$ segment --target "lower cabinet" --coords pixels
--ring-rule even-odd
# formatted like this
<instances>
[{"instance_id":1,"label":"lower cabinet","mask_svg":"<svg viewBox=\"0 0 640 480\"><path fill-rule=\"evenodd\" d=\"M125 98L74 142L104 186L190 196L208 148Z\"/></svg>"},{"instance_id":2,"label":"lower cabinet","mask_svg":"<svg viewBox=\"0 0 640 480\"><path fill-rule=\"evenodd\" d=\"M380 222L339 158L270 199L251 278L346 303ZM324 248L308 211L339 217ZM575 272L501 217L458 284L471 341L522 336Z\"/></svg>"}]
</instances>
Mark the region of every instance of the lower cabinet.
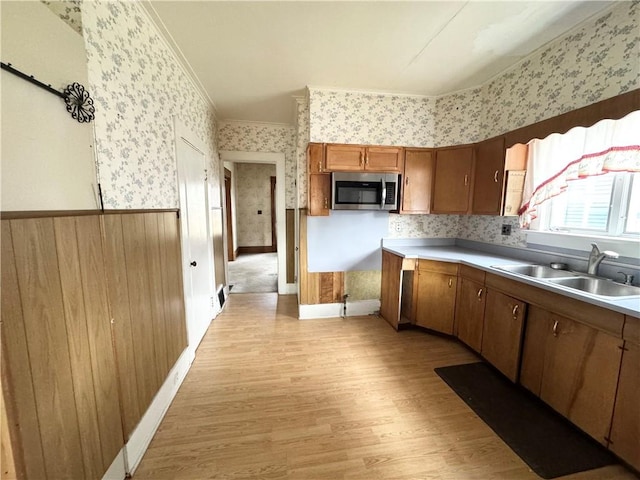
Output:
<instances>
[{"instance_id":1,"label":"lower cabinet","mask_svg":"<svg viewBox=\"0 0 640 480\"><path fill-rule=\"evenodd\" d=\"M622 360L611 429L609 437L609 448L616 454L635 468L640 470L640 371L640 345L626 341L622 356Z\"/></svg>"},{"instance_id":2,"label":"lower cabinet","mask_svg":"<svg viewBox=\"0 0 640 480\"><path fill-rule=\"evenodd\" d=\"M417 325L451 335L454 331L454 318L456 297L458 264L453 263L439 262L420 260L418 264L418 281L415 317Z\"/></svg>"},{"instance_id":3,"label":"lower cabinet","mask_svg":"<svg viewBox=\"0 0 640 480\"><path fill-rule=\"evenodd\" d=\"M486 299L486 289L484 283L484 272L466 267L461 265L460 270L461 277L459 277L456 304L456 337L478 353L481 349Z\"/></svg>"},{"instance_id":4,"label":"lower cabinet","mask_svg":"<svg viewBox=\"0 0 640 480\"><path fill-rule=\"evenodd\" d=\"M485 358L489 362L515 383L518 378L522 335L527 304L523 302L500 292L492 290L487 290L481 348L481 353Z\"/></svg>"},{"instance_id":5,"label":"lower cabinet","mask_svg":"<svg viewBox=\"0 0 640 480\"><path fill-rule=\"evenodd\" d=\"M622 351L622 340L591 327L548 311L542 308L532 306L529 311L523 357L521 383L557 411L598 441L606 445L613 412Z\"/></svg>"}]
</instances>

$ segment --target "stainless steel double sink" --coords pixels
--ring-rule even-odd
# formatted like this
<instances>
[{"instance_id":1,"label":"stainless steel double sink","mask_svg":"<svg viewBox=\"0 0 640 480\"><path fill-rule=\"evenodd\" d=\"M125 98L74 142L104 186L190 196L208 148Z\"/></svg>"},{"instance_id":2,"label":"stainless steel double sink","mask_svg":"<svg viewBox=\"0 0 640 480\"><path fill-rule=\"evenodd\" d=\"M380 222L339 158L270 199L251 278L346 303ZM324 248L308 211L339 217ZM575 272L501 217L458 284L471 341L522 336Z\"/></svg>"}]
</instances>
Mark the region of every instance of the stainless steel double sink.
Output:
<instances>
[{"instance_id":1,"label":"stainless steel double sink","mask_svg":"<svg viewBox=\"0 0 640 480\"><path fill-rule=\"evenodd\" d=\"M618 283L606 278L592 276L588 276L583 273L564 270L557 270L544 265L528 264L518 264L516 265L506 265L494 266L493 268L520 275L537 279L558 286L576 290L594 296L621 299L627 297L635 297L640 296L640 287Z\"/></svg>"}]
</instances>

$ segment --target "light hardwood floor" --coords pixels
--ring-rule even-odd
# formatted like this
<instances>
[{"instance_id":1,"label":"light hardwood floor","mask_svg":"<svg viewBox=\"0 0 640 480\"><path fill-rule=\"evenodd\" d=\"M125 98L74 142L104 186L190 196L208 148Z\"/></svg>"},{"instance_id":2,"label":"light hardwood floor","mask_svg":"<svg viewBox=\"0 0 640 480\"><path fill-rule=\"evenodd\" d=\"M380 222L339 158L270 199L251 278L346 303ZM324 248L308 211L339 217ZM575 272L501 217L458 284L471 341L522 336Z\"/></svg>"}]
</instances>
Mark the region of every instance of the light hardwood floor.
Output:
<instances>
[{"instance_id":1,"label":"light hardwood floor","mask_svg":"<svg viewBox=\"0 0 640 480\"><path fill-rule=\"evenodd\" d=\"M198 351L196 359L133 479L370 479L539 479L433 371L434 367L471 362L478 358L455 341L415 331L396 332L382 319L374 316L298 321L295 296L279 296L275 294L246 294L231 297L224 313L213 322ZM565 477L583 480L636 478L619 465Z\"/></svg>"}]
</instances>

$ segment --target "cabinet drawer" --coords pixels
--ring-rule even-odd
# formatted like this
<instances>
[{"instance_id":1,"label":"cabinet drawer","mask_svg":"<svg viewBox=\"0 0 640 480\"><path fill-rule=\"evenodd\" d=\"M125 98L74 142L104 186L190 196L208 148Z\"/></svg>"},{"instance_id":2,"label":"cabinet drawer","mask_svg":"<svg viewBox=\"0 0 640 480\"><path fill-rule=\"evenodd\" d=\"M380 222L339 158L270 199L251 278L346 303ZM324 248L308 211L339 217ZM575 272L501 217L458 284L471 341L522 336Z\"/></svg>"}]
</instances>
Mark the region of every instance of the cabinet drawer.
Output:
<instances>
[{"instance_id":1,"label":"cabinet drawer","mask_svg":"<svg viewBox=\"0 0 640 480\"><path fill-rule=\"evenodd\" d=\"M457 275L458 271L458 264L456 263L442 262L436 261L419 259L418 264L418 271L428 271L437 273L441 273L449 275Z\"/></svg>"},{"instance_id":2,"label":"cabinet drawer","mask_svg":"<svg viewBox=\"0 0 640 480\"><path fill-rule=\"evenodd\" d=\"M484 284L485 280L486 272L466 265L459 265L459 275L479 283Z\"/></svg>"}]
</instances>

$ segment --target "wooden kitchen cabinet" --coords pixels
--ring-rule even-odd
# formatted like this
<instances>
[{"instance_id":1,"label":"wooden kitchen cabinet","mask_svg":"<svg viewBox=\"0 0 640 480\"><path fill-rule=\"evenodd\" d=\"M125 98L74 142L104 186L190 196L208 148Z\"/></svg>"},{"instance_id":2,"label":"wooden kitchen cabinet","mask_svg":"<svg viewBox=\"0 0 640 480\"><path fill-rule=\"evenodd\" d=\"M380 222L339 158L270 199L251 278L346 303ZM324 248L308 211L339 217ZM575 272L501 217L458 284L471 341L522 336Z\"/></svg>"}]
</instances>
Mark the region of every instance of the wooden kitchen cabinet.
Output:
<instances>
[{"instance_id":1,"label":"wooden kitchen cabinet","mask_svg":"<svg viewBox=\"0 0 640 480\"><path fill-rule=\"evenodd\" d=\"M456 324L456 337L478 353L481 349L486 299L486 289L484 283L485 272L462 265L460 268L459 274L455 316Z\"/></svg>"},{"instance_id":2,"label":"wooden kitchen cabinet","mask_svg":"<svg viewBox=\"0 0 640 480\"><path fill-rule=\"evenodd\" d=\"M557 411L598 441L606 445L613 412L619 368L620 368L622 340L592 327L551 312L541 307L531 306L528 315L523 356L521 383Z\"/></svg>"},{"instance_id":3,"label":"wooden kitchen cabinet","mask_svg":"<svg viewBox=\"0 0 640 480\"><path fill-rule=\"evenodd\" d=\"M453 263L419 260L418 264L416 308L415 315L416 325L447 334L453 335L454 319L457 284L457 275L458 265Z\"/></svg>"},{"instance_id":4,"label":"wooden kitchen cabinet","mask_svg":"<svg viewBox=\"0 0 640 480\"><path fill-rule=\"evenodd\" d=\"M504 137L501 136L486 140L477 144L475 148L475 171L473 185L472 214L496 215L500 215L503 196L503 189L505 165L505 146Z\"/></svg>"},{"instance_id":5,"label":"wooden kitchen cabinet","mask_svg":"<svg viewBox=\"0 0 640 480\"><path fill-rule=\"evenodd\" d=\"M326 170L340 172L349 171L396 172L401 172L403 156L403 147L397 147L365 146L355 145L333 144L326 144Z\"/></svg>"},{"instance_id":6,"label":"wooden kitchen cabinet","mask_svg":"<svg viewBox=\"0 0 640 480\"><path fill-rule=\"evenodd\" d=\"M408 148L405 150L404 167L404 173L402 189L402 200L400 213L408 213L425 214L430 213L431 207L431 202L435 164L435 157L433 151L429 149L412 149Z\"/></svg>"},{"instance_id":7,"label":"wooden kitchen cabinet","mask_svg":"<svg viewBox=\"0 0 640 480\"><path fill-rule=\"evenodd\" d=\"M518 380L522 336L527 304L522 301L497 291L488 289L486 295L486 300L481 348L481 353L486 359L506 376L514 382Z\"/></svg>"},{"instance_id":8,"label":"wooden kitchen cabinet","mask_svg":"<svg viewBox=\"0 0 640 480\"><path fill-rule=\"evenodd\" d=\"M313 216L327 216L330 214L331 200L331 177L329 173L321 173L327 171L324 164L325 160L324 144L309 143L307 150L308 180L308 215Z\"/></svg>"},{"instance_id":9,"label":"wooden kitchen cabinet","mask_svg":"<svg viewBox=\"0 0 640 480\"><path fill-rule=\"evenodd\" d=\"M432 213L447 214L465 214L470 211L471 189L473 170L473 161L474 155L472 146L437 149L436 153L434 186L433 190Z\"/></svg>"},{"instance_id":10,"label":"wooden kitchen cabinet","mask_svg":"<svg viewBox=\"0 0 640 480\"><path fill-rule=\"evenodd\" d=\"M638 470L640 470L640 357L640 318L627 316L625 323L625 340L618 381L618 385L609 440L609 448L617 455ZM627 332L633 328L637 332L634 339Z\"/></svg>"}]
</instances>

